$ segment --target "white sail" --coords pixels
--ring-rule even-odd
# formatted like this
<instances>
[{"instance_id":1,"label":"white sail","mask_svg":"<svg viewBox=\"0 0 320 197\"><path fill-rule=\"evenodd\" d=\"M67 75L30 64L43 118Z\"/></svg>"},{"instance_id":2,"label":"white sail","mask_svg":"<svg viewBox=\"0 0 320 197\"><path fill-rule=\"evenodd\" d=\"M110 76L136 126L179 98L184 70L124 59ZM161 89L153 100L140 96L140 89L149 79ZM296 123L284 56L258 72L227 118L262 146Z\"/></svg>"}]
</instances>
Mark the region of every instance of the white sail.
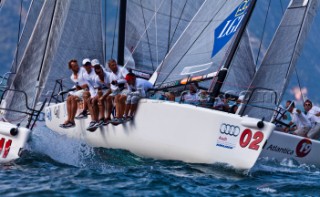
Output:
<instances>
[{"instance_id":1,"label":"white sail","mask_svg":"<svg viewBox=\"0 0 320 197\"><path fill-rule=\"evenodd\" d=\"M216 71L223 66L230 44L233 43L233 36L241 25L243 19L250 1L223 1L225 0L211 1L206 0L196 15L188 26L183 34L161 64L161 67L158 71L158 77L156 83L159 86L163 86L167 83L187 77L207 74ZM186 67L193 72L186 72Z\"/></svg>"},{"instance_id":2,"label":"white sail","mask_svg":"<svg viewBox=\"0 0 320 197\"><path fill-rule=\"evenodd\" d=\"M63 79L69 78L70 74L68 71L68 61L76 58L81 66L81 61L84 57L93 58L98 58L102 63L104 59L103 52L103 45L101 15L101 0L84 1L80 3L75 0L55 0L53 1L45 1L23 56L12 84L11 88L25 91L29 97L28 104L30 106L38 100L42 92L46 93L47 91L52 90L57 78ZM8 103L7 107L11 109L25 110L25 97L20 93L12 93L7 95L6 100ZM6 117L15 115L11 113L8 113ZM70 86L70 80L66 80L67 84Z\"/></svg>"},{"instance_id":3,"label":"white sail","mask_svg":"<svg viewBox=\"0 0 320 197\"><path fill-rule=\"evenodd\" d=\"M126 44L126 51L131 52L134 60L135 60L135 66L130 62L126 66L130 68L134 68L141 71L152 73L154 71L184 30L200 7L205 0L128 0L127 3L126 36L125 40Z\"/></svg>"},{"instance_id":4,"label":"white sail","mask_svg":"<svg viewBox=\"0 0 320 197\"><path fill-rule=\"evenodd\" d=\"M247 103L242 109L241 114L259 118L264 118L269 121L272 119L274 110L281 100L284 91L290 78L291 74L304 43L305 38L307 34L318 7L318 0L293 0L289 5L279 26L272 42L263 61L252 82L245 99Z\"/></svg>"}]
</instances>

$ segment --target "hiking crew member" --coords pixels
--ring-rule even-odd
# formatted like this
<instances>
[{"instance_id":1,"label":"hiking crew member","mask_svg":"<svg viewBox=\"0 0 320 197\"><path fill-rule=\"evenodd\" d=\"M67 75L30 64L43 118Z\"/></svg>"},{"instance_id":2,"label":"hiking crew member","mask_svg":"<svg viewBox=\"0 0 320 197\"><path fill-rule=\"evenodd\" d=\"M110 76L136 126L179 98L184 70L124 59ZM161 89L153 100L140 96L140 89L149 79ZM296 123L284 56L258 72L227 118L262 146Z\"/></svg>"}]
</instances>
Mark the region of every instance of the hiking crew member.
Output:
<instances>
[{"instance_id":1,"label":"hiking crew member","mask_svg":"<svg viewBox=\"0 0 320 197\"><path fill-rule=\"evenodd\" d=\"M122 118L124 113L124 108L127 95L128 91L125 86L126 86L126 82L125 78L128 73L127 69L123 67L118 66L116 61L112 59L108 61L108 65L111 71L110 78L110 87L112 92L107 98L107 120L110 120L113 106L112 103L114 100L116 110L116 114L114 119L110 122L113 124L119 124L123 122Z\"/></svg>"},{"instance_id":2,"label":"hiking crew member","mask_svg":"<svg viewBox=\"0 0 320 197\"><path fill-rule=\"evenodd\" d=\"M78 101L82 100L83 96L84 90L88 88L88 84L87 80L83 77L83 73L87 71L83 67L80 68L76 59L75 61L74 59L69 61L68 66L69 68L72 72L71 79L76 85L74 86L75 90L75 91L69 93L66 104L68 117L66 121L62 124L58 126L65 128L70 128L75 126L75 122L74 120L78 107Z\"/></svg>"},{"instance_id":3,"label":"hiking crew member","mask_svg":"<svg viewBox=\"0 0 320 197\"><path fill-rule=\"evenodd\" d=\"M126 75L126 80L128 84L128 88L129 92L127 96L124 116L127 120L131 120L133 117L136 111L138 103L140 98L142 98L146 97L146 93L149 89L153 88L153 84L146 80L145 79L137 78L136 77L133 73L130 73Z\"/></svg>"},{"instance_id":4,"label":"hiking crew member","mask_svg":"<svg viewBox=\"0 0 320 197\"><path fill-rule=\"evenodd\" d=\"M308 118L311 122L312 123L312 127L309 132L308 131L307 137L314 139L319 139L320 135L320 108L316 106L313 106L312 102L310 100L306 100L304 103L304 108Z\"/></svg>"}]
</instances>

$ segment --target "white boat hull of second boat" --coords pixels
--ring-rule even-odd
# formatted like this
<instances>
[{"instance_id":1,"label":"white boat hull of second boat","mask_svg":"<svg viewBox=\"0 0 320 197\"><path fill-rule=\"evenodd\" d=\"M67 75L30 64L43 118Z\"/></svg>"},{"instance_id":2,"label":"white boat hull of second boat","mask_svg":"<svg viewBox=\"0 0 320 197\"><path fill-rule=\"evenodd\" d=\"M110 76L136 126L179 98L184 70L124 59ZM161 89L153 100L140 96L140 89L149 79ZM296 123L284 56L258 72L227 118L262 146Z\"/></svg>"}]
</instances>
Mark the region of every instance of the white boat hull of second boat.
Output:
<instances>
[{"instance_id":1,"label":"white boat hull of second boat","mask_svg":"<svg viewBox=\"0 0 320 197\"><path fill-rule=\"evenodd\" d=\"M28 138L30 134L30 130L26 128L22 127L17 128L17 126L7 122L0 121L0 163L6 163L19 158L22 149L25 148ZM15 131L11 130L13 129L18 129Z\"/></svg>"},{"instance_id":2,"label":"white boat hull of second boat","mask_svg":"<svg viewBox=\"0 0 320 197\"><path fill-rule=\"evenodd\" d=\"M320 167L320 161L319 154L318 150L320 150L320 143L318 140L314 140L282 132L278 131L274 131L271 135L266 144L261 154L260 158L266 158L277 159L278 161L282 161L286 159L290 159L294 160L300 164L304 164L313 165Z\"/></svg>"},{"instance_id":3,"label":"white boat hull of second boat","mask_svg":"<svg viewBox=\"0 0 320 197\"><path fill-rule=\"evenodd\" d=\"M90 146L127 150L139 156L157 159L168 160L178 160L186 162L211 164L216 163L226 163L238 169L249 169L254 165L260 154L263 146L274 128L274 124L264 122L264 127L260 129L256 126L259 120L247 117L241 117L237 115L190 105L171 102L144 99L140 101L138 112L134 120L117 126L109 125L98 129L94 132L90 132L86 130L91 118L80 120L76 120L76 127L66 129L58 127L67 117L67 112L65 103L53 105L46 108L46 124L48 128L60 134L73 138L84 139Z\"/></svg>"}]
</instances>

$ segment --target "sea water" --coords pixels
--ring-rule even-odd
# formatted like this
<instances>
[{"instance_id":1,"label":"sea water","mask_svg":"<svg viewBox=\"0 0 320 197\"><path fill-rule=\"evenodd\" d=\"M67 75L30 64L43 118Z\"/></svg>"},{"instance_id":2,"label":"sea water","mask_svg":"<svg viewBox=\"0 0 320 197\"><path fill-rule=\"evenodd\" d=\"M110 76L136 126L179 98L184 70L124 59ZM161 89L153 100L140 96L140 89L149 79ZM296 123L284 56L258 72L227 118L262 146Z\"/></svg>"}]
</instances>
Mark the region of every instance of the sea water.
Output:
<instances>
[{"instance_id":1,"label":"sea water","mask_svg":"<svg viewBox=\"0 0 320 197\"><path fill-rule=\"evenodd\" d=\"M126 151L91 148L81 141L66 138L56 134L45 128L33 130L27 149L19 160L0 166L0 196L282 196L320 196L320 169L313 166L299 165L292 161L277 161L266 159L260 159L254 168L249 171L238 171L222 165L208 165L192 164L174 161L162 161L140 158Z\"/></svg>"}]
</instances>

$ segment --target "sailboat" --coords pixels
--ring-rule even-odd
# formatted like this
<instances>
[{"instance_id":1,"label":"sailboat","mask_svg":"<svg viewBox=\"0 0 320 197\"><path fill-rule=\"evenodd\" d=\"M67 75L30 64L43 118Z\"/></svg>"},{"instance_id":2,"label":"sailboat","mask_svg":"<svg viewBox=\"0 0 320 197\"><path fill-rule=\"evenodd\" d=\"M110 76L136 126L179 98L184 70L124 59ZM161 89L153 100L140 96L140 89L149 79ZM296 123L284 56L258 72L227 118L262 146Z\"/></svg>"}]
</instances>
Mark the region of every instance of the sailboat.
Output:
<instances>
[{"instance_id":1,"label":"sailboat","mask_svg":"<svg viewBox=\"0 0 320 197\"><path fill-rule=\"evenodd\" d=\"M45 104L45 100L39 105L35 104L31 105L33 96L27 95L25 89L16 88L12 81L17 77L15 72L18 68L18 62L20 62L22 57L22 53L26 46L27 41L26 36L30 36L35 23L35 16L40 10L43 1L37 1L32 8L28 11L29 15L29 18L23 31L24 32L19 41L18 45L20 46L16 53L16 57L11 68L11 72L7 72L2 78L0 85L1 96L0 101L0 163L6 163L18 159L26 145L32 130L35 126L37 120L41 114ZM3 9L7 8L5 5Z\"/></svg>"},{"instance_id":2,"label":"sailboat","mask_svg":"<svg viewBox=\"0 0 320 197\"><path fill-rule=\"evenodd\" d=\"M184 162L213 164L218 163L225 163L238 169L250 169L256 162L262 150L264 144L274 129L274 124L255 118L237 115L191 105L174 102L149 99L142 99L134 121L117 126L109 125L98 129L94 132L89 132L85 129L89 123L89 119L76 121L76 127L68 129L57 127L66 117L66 103L51 105L45 109L47 127L58 133L67 137L82 139L91 146L127 150L139 156L167 160L179 160ZM141 34L132 32L144 39L132 46L133 40L128 40L126 47L131 51L134 58L140 54L151 57L135 61L135 69L144 68L149 68L151 72L155 70L151 79L159 89L181 86L180 82L187 80L187 84L193 81L193 76L200 76L205 80L201 86L214 89L216 80L212 72L216 71L219 66L226 64L232 65L233 56L244 55L237 51L238 46L243 48L246 53L248 47L244 41L248 39L245 29L254 5L255 1L247 0L224 1L226 0L210 1L202 1L198 10L187 25L175 43L169 41L176 38L170 36L166 36L166 47L162 54L163 58L154 58L155 50L151 50L147 40L155 36L147 27L161 28L161 26L145 24L146 30ZM166 14L161 7L163 2L172 2L170 1L154 1L153 6L141 5L139 1L128 1L128 5L140 5L144 13L153 9L156 14L151 15L151 23L156 23L156 19L161 21L161 16ZM74 5L65 17L66 24L73 19L73 15L80 11L80 5ZM62 13L61 6L57 6L55 13ZM119 48L125 48L125 43L120 43ZM144 60L157 63L154 64L141 62ZM68 26L64 26L62 32L67 31ZM66 1L55 1L60 4ZM189 5L192 1L188 1L185 5ZM125 61L118 63L125 65ZM253 75L249 71L246 75ZM65 32L60 35L65 37ZM89 14L92 10L86 10ZM175 3L182 1L171 1ZM60 41L61 45L65 44Z\"/></svg>"},{"instance_id":3,"label":"sailboat","mask_svg":"<svg viewBox=\"0 0 320 197\"><path fill-rule=\"evenodd\" d=\"M274 121L274 113L275 105L279 105L292 72L293 72L297 61L303 47L304 40L305 40L317 11L319 7L319 1L315 0L307 1L291 1L284 15L266 55L250 86L253 88L249 90L252 94L247 94L245 100L246 105L241 109L240 114L258 118L264 118L269 121ZM268 140L260 156L262 158L268 157L280 160L293 160L300 164L306 164L320 166L320 161L318 157L318 151L320 147L319 141L278 131L274 131ZM280 54L279 51L286 51ZM254 107L258 105L263 107Z\"/></svg>"}]
</instances>

